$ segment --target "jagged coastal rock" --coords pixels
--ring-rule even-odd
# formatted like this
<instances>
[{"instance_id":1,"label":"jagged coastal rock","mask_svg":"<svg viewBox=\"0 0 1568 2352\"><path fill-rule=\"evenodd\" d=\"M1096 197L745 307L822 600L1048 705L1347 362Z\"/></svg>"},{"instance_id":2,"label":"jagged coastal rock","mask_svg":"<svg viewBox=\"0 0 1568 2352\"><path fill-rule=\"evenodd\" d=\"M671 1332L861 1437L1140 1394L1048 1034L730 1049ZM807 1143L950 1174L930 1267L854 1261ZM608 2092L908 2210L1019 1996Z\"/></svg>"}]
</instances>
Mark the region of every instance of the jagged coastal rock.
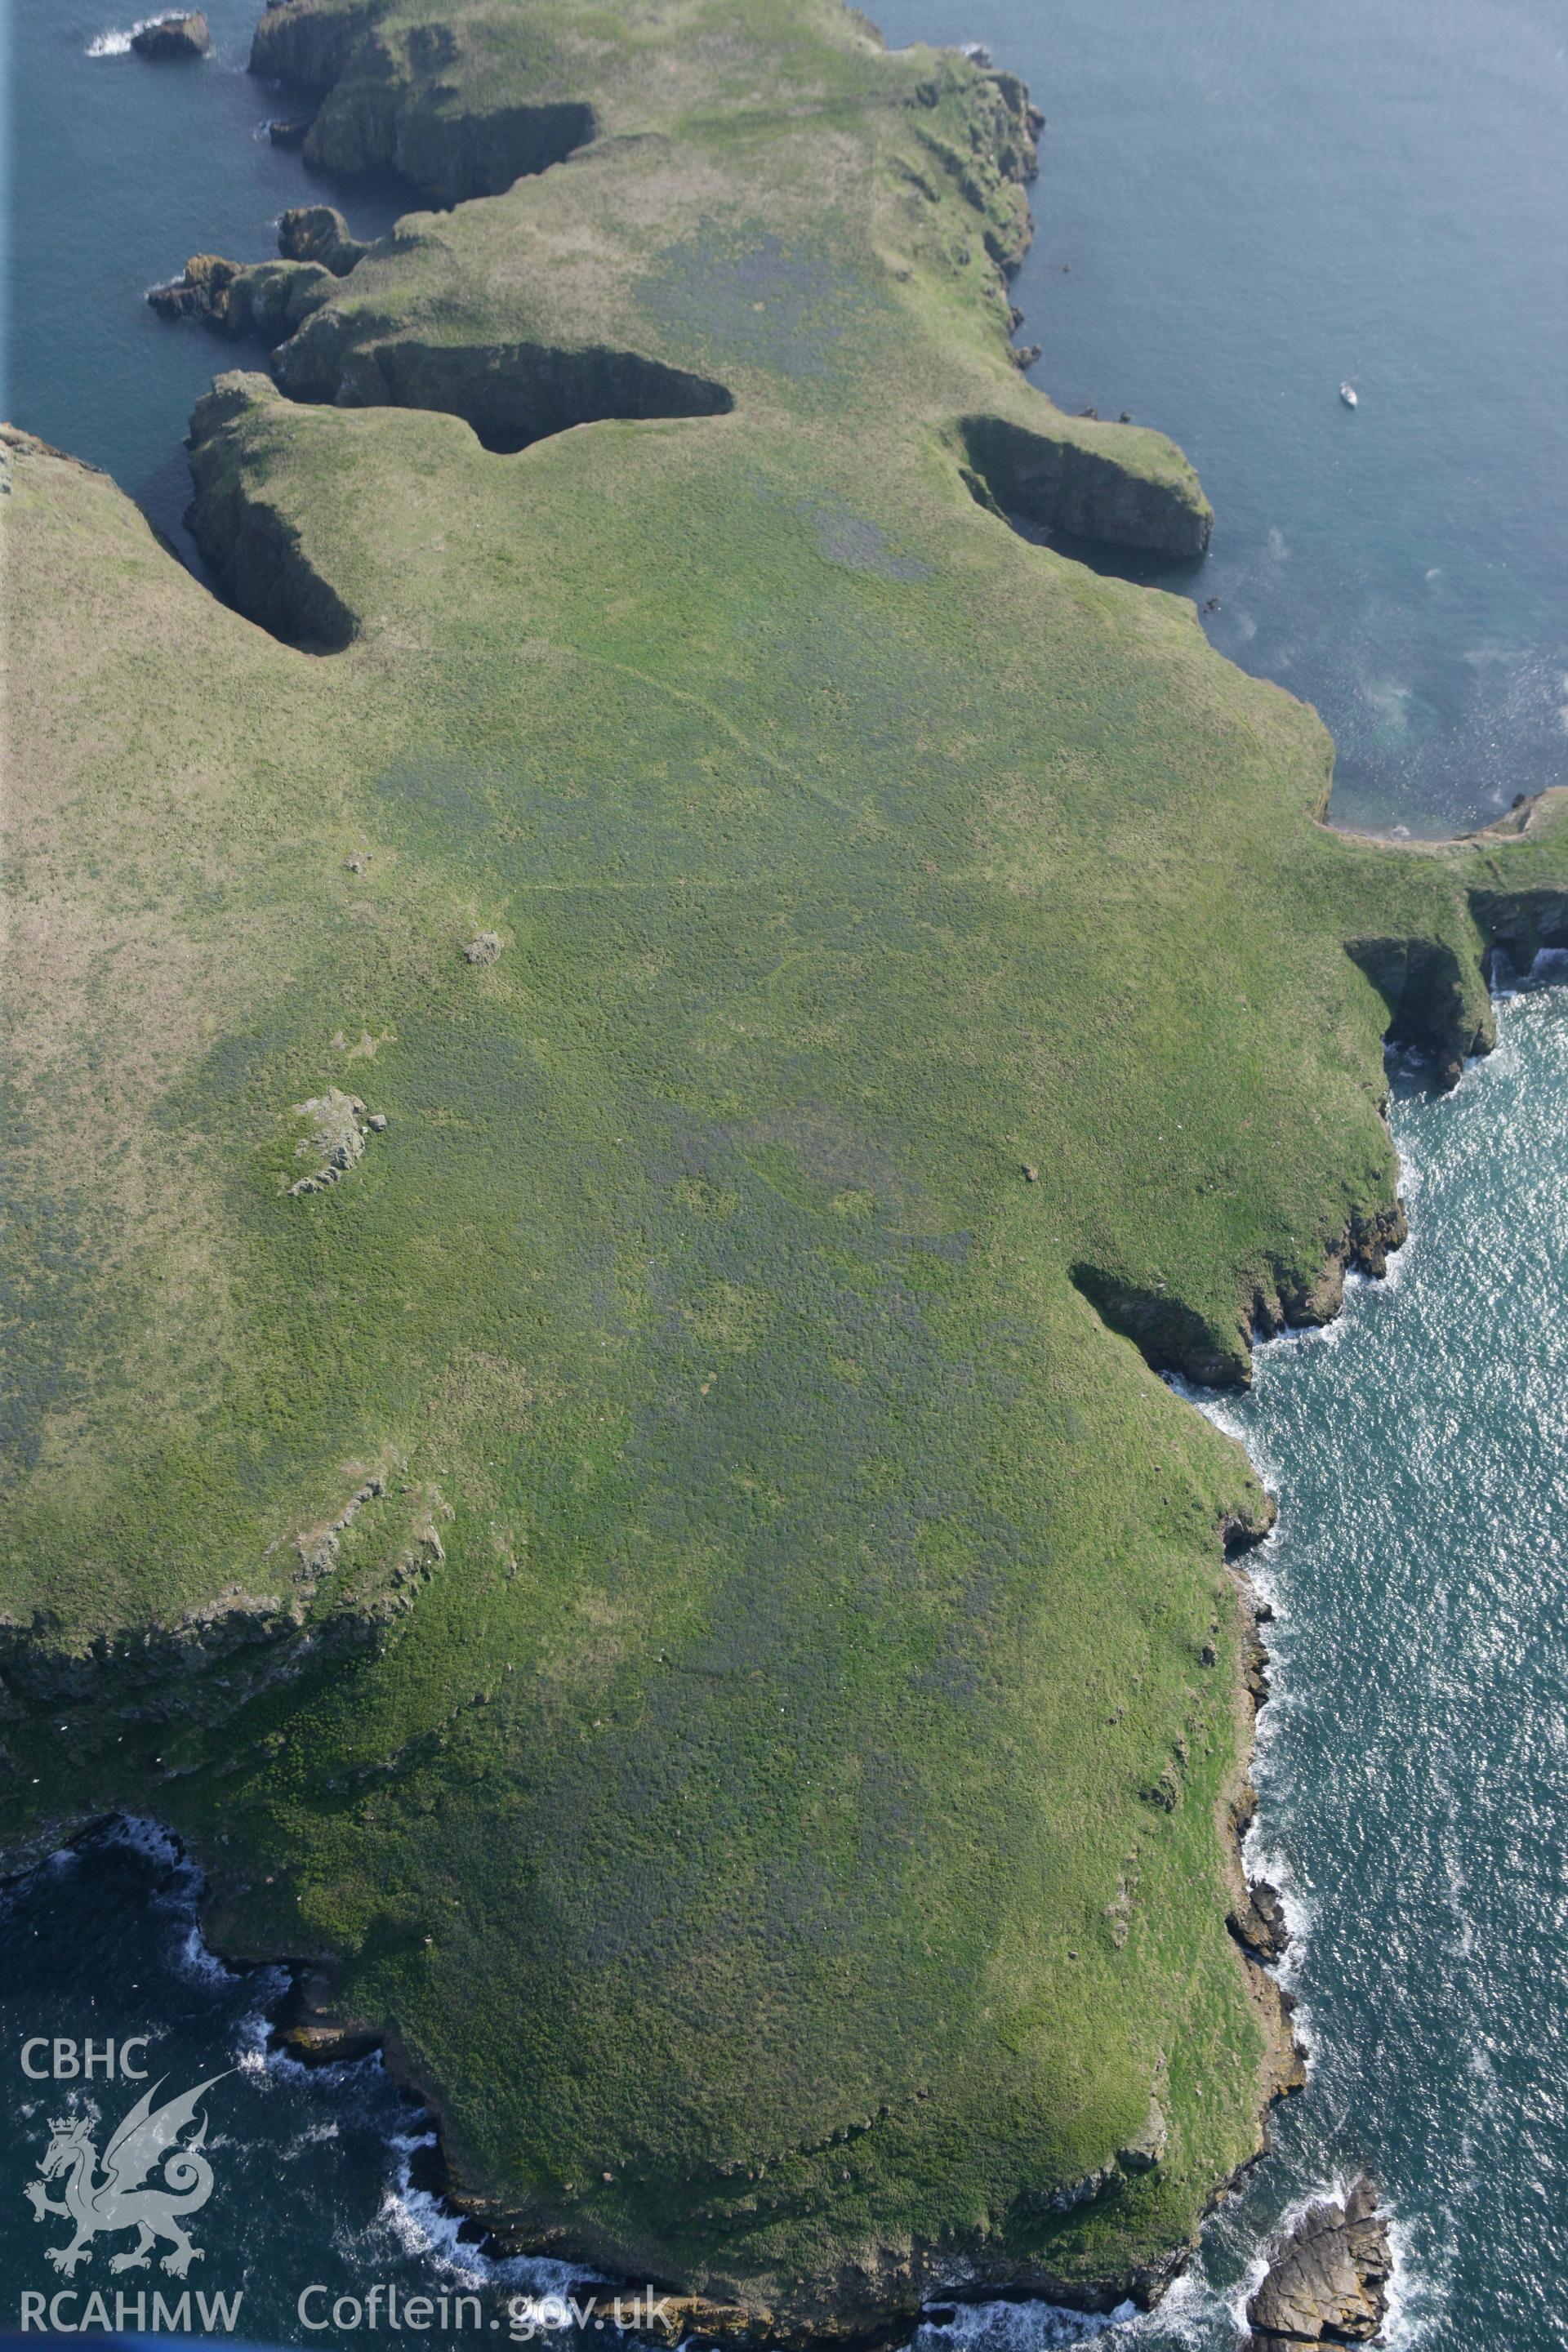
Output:
<instances>
[{"instance_id":1,"label":"jagged coastal rock","mask_svg":"<svg viewBox=\"0 0 1568 2352\"><path fill-rule=\"evenodd\" d=\"M1294 2352L1301 2345L1367 2344L1376 2337L1386 2312L1393 2256L1386 2223L1379 2210L1376 2187L1370 2176L1363 2175L1342 2203L1325 2200L1311 2204L1271 2257L1267 2275L1247 2307L1250 2331L1244 2352Z\"/></svg>"},{"instance_id":2,"label":"jagged coastal rock","mask_svg":"<svg viewBox=\"0 0 1568 2352\"><path fill-rule=\"evenodd\" d=\"M200 11L159 17L139 26L132 37L131 47L137 55L156 61L205 57L211 49L211 38L207 20Z\"/></svg>"},{"instance_id":3,"label":"jagged coastal rock","mask_svg":"<svg viewBox=\"0 0 1568 2352\"><path fill-rule=\"evenodd\" d=\"M349 234L344 215L335 207L321 205L286 209L279 219L278 236L279 254L288 261L321 263L335 277L346 277L370 247Z\"/></svg>"},{"instance_id":4,"label":"jagged coastal rock","mask_svg":"<svg viewBox=\"0 0 1568 2352\"><path fill-rule=\"evenodd\" d=\"M1249 1881L1247 1902L1234 1906L1226 1921L1240 1945L1260 1964L1272 1965L1283 1958L1290 1940L1283 1907L1278 1890L1265 1879Z\"/></svg>"},{"instance_id":5,"label":"jagged coastal rock","mask_svg":"<svg viewBox=\"0 0 1568 2352\"><path fill-rule=\"evenodd\" d=\"M272 343L293 331L313 306L328 299L336 273L321 261L282 260L247 267L217 255L191 256L179 279L150 289L145 299L158 315L169 320L194 320L220 333L239 337L258 336Z\"/></svg>"}]
</instances>

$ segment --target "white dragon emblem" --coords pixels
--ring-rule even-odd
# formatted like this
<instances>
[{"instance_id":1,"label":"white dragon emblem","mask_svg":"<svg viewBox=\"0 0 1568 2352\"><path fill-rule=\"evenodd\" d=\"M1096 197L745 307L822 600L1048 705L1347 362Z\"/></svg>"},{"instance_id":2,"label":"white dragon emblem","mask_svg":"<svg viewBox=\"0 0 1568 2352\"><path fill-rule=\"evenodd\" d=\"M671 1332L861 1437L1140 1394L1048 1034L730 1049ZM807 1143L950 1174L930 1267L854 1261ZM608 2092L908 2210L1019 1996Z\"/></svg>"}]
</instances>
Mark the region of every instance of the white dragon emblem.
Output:
<instances>
[{"instance_id":1,"label":"white dragon emblem","mask_svg":"<svg viewBox=\"0 0 1568 2352\"><path fill-rule=\"evenodd\" d=\"M90 2241L100 2232L139 2231L136 2246L110 2259L111 2273L147 2266L156 2240L169 2240L173 2250L162 2259L162 2269L181 2277L204 2252L193 2244L180 2222L205 2204L215 2185L211 2167L202 2151L207 2132L205 2115L194 2138L181 2145L178 2136L195 2117L198 2101L222 2076L213 2077L153 2111L152 2102L164 2077L149 2087L116 2129L100 2159L93 2137L96 2118L89 2112L51 2119L51 2137L37 2179L24 2189L38 2221L54 2215L73 2221L76 2232L68 2245L46 2249L48 2261L68 2277L91 2253ZM66 2174L62 2202L49 2199L45 2183ZM161 2161L163 2168L159 2185L142 2186L150 2171Z\"/></svg>"}]
</instances>

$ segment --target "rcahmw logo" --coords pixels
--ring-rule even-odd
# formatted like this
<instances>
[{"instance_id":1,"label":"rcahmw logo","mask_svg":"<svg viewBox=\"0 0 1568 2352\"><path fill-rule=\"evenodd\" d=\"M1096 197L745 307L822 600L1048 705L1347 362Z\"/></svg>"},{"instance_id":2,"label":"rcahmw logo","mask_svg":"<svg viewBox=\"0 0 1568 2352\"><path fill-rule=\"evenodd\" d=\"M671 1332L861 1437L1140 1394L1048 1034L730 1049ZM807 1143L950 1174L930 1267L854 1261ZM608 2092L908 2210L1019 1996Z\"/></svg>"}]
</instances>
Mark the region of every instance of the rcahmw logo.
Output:
<instances>
[{"instance_id":1,"label":"rcahmw logo","mask_svg":"<svg viewBox=\"0 0 1568 2352\"><path fill-rule=\"evenodd\" d=\"M167 2077L153 2080L98 2147L102 2128L96 2105L72 2101L66 2114L52 2118L37 2176L24 2189L37 2221L70 2223L70 2236L43 2250L47 2260L68 2279L93 2257L95 2238L135 2231L135 2243L111 2256L108 2267L114 2273L150 2269L154 2249L166 2244L160 2267L180 2280L204 2254L184 2226L213 2195L214 2175L205 2150L208 2123L200 2104L222 2074L154 2105ZM193 2294L151 2296L115 2292L112 2313L104 2294L71 2289L22 2294L21 2328L69 2332L121 2330L190 2332ZM100 2042L35 2036L21 2044L21 2070L31 2081L147 2081L146 2036ZM199 2328L234 2330L243 2295L197 2294L194 2298Z\"/></svg>"}]
</instances>

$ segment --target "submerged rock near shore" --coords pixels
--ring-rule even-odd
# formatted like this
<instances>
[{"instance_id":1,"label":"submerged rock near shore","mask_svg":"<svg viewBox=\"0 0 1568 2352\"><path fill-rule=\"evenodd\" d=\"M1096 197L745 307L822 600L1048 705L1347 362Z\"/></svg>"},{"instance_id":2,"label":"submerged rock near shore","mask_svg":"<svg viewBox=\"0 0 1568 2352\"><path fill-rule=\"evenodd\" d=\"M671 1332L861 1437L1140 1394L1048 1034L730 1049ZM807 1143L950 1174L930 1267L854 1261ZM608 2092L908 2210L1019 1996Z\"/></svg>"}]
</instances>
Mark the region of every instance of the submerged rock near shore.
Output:
<instances>
[{"instance_id":1,"label":"submerged rock near shore","mask_svg":"<svg viewBox=\"0 0 1568 2352\"><path fill-rule=\"evenodd\" d=\"M1393 2256L1386 2222L1379 2211L1376 2185L1363 2174L1342 2204L1327 2200L1311 2204L1274 2255L1264 2281L1247 2305L1250 2333L1243 2352L1288 2352L1302 2344L1368 2343L1376 2336L1385 2315Z\"/></svg>"}]
</instances>

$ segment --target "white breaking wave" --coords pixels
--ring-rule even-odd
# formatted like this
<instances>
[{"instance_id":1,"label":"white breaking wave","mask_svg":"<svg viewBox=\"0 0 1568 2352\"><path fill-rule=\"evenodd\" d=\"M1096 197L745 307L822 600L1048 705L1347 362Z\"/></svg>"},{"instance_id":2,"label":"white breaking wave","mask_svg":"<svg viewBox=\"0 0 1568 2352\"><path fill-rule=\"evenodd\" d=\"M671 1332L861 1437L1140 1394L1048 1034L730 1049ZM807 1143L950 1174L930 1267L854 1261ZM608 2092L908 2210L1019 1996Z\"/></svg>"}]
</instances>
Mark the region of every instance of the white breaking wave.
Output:
<instances>
[{"instance_id":1,"label":"white breaking wave","mask_svg":"<svg viewBox=\"0 0 1568 2352\"><path fill-rule=\"evenodd\" d=\"M90 58L114 57L128 54L131 50L134 34L153 20L141 20L127 29L113 29L99 34L87 46L85 54Z\"/></svg>"},{"instance_id":2,"label":"white breaking wave","mask_svg":"<svg viewBox=\"0 0 1568 2352\"><path fill-rule=\"evenodd\" d=\"M1151 2335L1163 2343L1172 2337L1188 2352L1215 2352L1216 2346L1228 2352L1234 2327L1239 2324L1237 2316L1262 2277L1262 2265L1248 2273L1240 2289L1224 2295L1205 2273L1200 2262L1177 2279L1163 2301L1127 2331L1130 2346Z\"/></svg>"},{"instance_id":3,"label":"white breaking wave","mask_svg":"<svg viewBox=\"0 0 1568 2352\"><path fill-rule=\"evenodd\" d=\"M181 1939L172 1958L175 1971L190 1981L213 1985L234 1982L242 1972L230 1968L205 1946L198 1924L192 1922Z\"/></svg>"},{"instance_id":4,"label":"white breaking wave","mask_svg":"<svg viewBox=\"0 0 1568 2352\"><path fill-rule=\"evenodd\" d=\"M1047 2352L1089 2342L1136 2317L1136 2307L1129 2301L1108 2315L1087 2314L1042 2302L997 2301L954 2306L952 2319L922 2321L911 2340L910 2352Z\"/></svg>"},{"instance_id":5,"label":"white breaking wave","mask_svg":"<svg viewBox=\"0 0 1568 2352\"><path fill-rule=\"evenodd\" d=\"M1268 1883L1279 1896L1289 1939L1288 1955L1298 1956L1315 1922L1317 1906L1313 1891L1305 1889L1286 1853L1267 1841L1256 1816L1242 1843L1244 1864L1249 1884ZM1276 1972L1285 1978L1284 1965Z\"/></svg>"},{"instance_id":6,"label":"white breaking wave","mask_svg":"<svg viewBox=\"0 0 1568 2352\"><path fill-rule=\"evenodd\" d=\"M99 34L87 46L85 54L90 58L99 58L121 56L130 53L135 35L180 13L175 10L164 10L144 19L136 20L128 29L113 28Z\"/></svg>"},{"instance_id":7,"label":"white breaking wave","mask_svg":"<svg viewBox=\"0 0 1568 2352\"><path fill-rule=\"evenodd\" d=\"M1424 2278L1417 2273L1413 2257L1410 2231L1394 2212L1388 2213L1388 2227L1393 2263L1387 2287L1387 2307L1381 2339L1390 2352L1415 2352L1441 2314L1446 2298L1442 2281Z\"/></svg>"},{"instance_id":8,"label":"white breaking wave","mask_svg":"<svg viewBox=\"0 0 1568 2352\"><path fill-rule=\"evenodd\" d=\"M604 2284L590 2269L538 2256L491 2257L459 2238L463 2221L429 2191L412 2185L412 2165L415 2155L437 2144L432 2130L418 2137L394 2133L387 2142L395 2157L394 2171L377 2218L406 2256L421 2260L468 2289L503 2285L540 2297L566 2294L577 2285Z\"/></svg>"},{"instance_id":9,"label":"white breaking wave","mask_svg":"<svg viewBox=\"0 0 1568 2352\"><path fill-rule=\"evenodd\" d=\"M1248 2305L1263 2284L1269 2266L1269 2257L1266 2251L1258 2248L1249 2260L1246 2271L1228 2294L1219 2300L1238 2336L1245 2339L1250 2332L1247 2315Z\"/></svg>"}]
</instances>

